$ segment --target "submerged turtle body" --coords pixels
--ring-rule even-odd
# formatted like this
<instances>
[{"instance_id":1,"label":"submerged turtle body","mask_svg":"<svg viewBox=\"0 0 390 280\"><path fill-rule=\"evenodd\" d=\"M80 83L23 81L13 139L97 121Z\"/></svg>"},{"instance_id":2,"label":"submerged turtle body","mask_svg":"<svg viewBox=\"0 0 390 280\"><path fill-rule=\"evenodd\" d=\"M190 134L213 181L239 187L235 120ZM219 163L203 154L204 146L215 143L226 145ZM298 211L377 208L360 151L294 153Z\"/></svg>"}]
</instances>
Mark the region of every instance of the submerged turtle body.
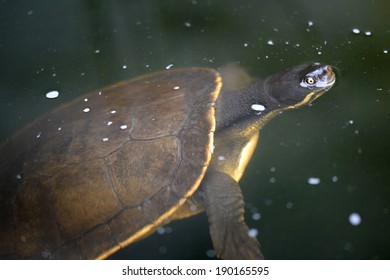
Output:
<instances>
[{"instance_id":1,"label":"submerged turtle body","mask_svg":"<svg viewBox=\"0 0 390 280\"><path fill-rule=\"evenodd\" d=\"M259 129L278 111L297 107L315 99L334 83L334 75L330 67L315 64L292 68L240 91L224 90L218 100L222 84L221 76L215 70L204 68L192 68L164 71L135 78L89 94L58 108L22 129L4 144L0 152L0 258L77 259L104 258L123 247L151 233L168 218L187 217L205 209L210 223L210 231L215 249L220 257L249 259L262 258L258 242L247 234L248 229L243 220L243 200L238 183L257 142ZM300 85L309 74L314 75L321 86L314 84ZM290 86L289 78L296 79L298 89L283 91ZM189 205L198 205L198 211L189 211ZM286 79L287 84L281 83L278 79ZM275 85L275 93L268 87Z\"/></svg>"}]
</instances>

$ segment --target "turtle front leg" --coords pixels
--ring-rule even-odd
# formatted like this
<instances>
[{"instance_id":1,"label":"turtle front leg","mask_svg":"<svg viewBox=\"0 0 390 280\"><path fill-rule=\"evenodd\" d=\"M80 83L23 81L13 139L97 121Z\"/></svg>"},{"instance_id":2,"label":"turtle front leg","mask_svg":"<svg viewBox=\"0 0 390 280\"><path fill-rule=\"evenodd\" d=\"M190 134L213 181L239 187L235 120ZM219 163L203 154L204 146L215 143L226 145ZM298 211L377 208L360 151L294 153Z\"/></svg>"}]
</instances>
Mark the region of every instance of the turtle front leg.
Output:
<instances>
[{"instance_id":1,"label":"turtle front leg","mask_svg":"<svg viewBox=\"0 0 390 280\"><path fill-rule=\"evenodd\" d=\"M202 186L205 198L205 208L210 226L210 232L215 251L220 259L264 259L260 249L260 245L256 238L248 236L249 229L244 220L244 202L240 187L237 182L228 175L220 172L211 172L206 174L202 182Z\"/></svg>"}]
</instances>

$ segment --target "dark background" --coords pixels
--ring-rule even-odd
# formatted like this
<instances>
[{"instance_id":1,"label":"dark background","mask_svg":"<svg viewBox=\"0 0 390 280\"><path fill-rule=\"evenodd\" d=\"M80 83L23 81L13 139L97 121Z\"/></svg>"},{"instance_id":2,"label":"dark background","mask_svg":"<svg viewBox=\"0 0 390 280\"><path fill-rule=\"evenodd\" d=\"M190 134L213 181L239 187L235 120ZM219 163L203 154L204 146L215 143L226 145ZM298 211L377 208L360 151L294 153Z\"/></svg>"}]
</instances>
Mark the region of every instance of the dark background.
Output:
<instances>
[{"instance_id":1,"label":"dark background","mask_svg":"<svg viewBox=\"0 0 390 280\"><path fill-rule=\"evenodd\" d=\"M262 130L260 144L240 184L246 198L246 220L250 227L258 230L264 254L269 259L390 259L390 251L389 117L390 93L390 2L386 0L268 1L199 0L129 1L8 1L0 0L0 142L39 115L79 95L120 80L163 69L170 64L175 68L190 66L201 66L217 68L228 62L236 62L249 69L254 76L264 77L292 65L316 61L327 63L336 67L338 81L335 87L309 107L285 113L271 122ZM209 258L212 249L206 216L200 215L193 218L169 224L163 233L158 233L119 252L114 258L147 259L188 259ZM362 222L355 227L348 220L351 213L359 213ZM47 99L45 95L52 90L58 90L60 94L57 99ZM312 177L321 179L319 185L310 185L307 180ZM360 34L353 33L354 28L360 29Z\"/></svg>"}]
</instances>

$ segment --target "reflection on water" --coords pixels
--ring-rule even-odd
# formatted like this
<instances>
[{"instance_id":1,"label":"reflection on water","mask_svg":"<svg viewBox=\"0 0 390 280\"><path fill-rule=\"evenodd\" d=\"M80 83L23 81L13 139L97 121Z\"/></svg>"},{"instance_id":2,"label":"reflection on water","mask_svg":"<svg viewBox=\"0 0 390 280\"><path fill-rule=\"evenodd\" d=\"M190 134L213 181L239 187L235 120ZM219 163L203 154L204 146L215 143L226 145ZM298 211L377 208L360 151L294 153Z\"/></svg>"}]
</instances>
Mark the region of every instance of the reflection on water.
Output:
<instances>
[{"instance_id":1,"label":"reflection on water","mask_svg":"<svg viewBox=\"0 0 390 280\"><path fill-rule=\"evenodd\" d=\"M157 70L190 66L201 66L217 68L228 62L234 61L251 70L254 75L264 77L288 66L315 61L325 62L335 67L339 81L332 90L309 107L285 113L273 120L262 130L260 144L241 182L246 202L246 219L263 246L264 255L271 259L357 259L390 259L390 201L388 132L390 92L389 75L390 22L388 15L389 1L319 1L314 4L309 0L276 2L266 1L190 1L124 1L120 2L70 1L51 1L40 5L6 1L0 2L0 62L0 138L2 142L13 133L39 115L81 94L127 78ZM169 224L150 237L119 252L114 258L215 258L208 232L207 219L203 214L193 218ZM91 109L86 101L83 111L88 114Z\"/></svg>"}]
</instances>

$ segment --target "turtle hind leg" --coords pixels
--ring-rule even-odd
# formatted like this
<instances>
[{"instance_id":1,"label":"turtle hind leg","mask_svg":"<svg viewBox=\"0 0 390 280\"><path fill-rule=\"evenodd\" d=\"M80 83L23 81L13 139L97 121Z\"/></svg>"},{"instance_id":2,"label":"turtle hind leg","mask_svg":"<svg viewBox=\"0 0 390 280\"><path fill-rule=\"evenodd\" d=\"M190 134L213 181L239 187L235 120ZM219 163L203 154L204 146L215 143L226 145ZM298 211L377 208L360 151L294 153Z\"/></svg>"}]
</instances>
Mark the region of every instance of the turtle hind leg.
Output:
<instances>
[{"instance_id":1,"label":"turtle hind leg","mask_svg":"<svg viewBox=\"0 0 390 280\"><path fill-rule=\"evenodd\" d=\"M207 174L203 180L202 185L205 196L205 205L206 211L210 225L210 232L216 254L222 259L262 259L264 258L260 250L260 245L256 238L250 237L248 233L250 231L244 221L244 202L240 187L237 182L232 179L229 175L219 172L212 172Z\"/></svg>"}]
</instances>

